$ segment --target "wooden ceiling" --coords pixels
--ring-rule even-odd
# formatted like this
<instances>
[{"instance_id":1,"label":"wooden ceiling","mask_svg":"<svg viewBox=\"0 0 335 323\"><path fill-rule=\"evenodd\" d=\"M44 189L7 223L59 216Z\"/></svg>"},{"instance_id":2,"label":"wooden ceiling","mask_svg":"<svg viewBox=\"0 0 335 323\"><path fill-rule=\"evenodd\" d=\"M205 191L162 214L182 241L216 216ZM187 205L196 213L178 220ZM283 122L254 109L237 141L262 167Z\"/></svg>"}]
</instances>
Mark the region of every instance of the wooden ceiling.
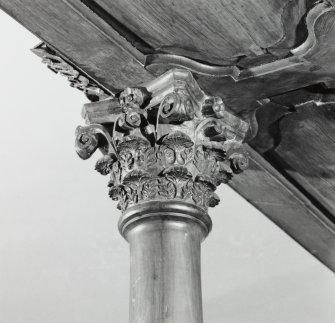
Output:
<instances>
[{"instance_id":1,"label":"wooden ceiling","mask_svg":"<svg viewBox=\"0 0 335 323\"><path fill-rule=\"evenodd\" d=\"M228 109L250 123L251 129L248 138L248 149L251 156L251 169L239 176L231 184L236 190L326 265L335 271L335 90L335 1L287 0L185 0L181 1L171 0L154 1L150 0L59 0L0 0L0 7L37 36L73 67L107 92L113 94L125 87L146 83L170 68L179 67L191 70L202 88L210 94L222 96Z\"/></svg>"},{"instance_id":2,"label":"wooden ceiling","mask_svg":"<svg viewBox=\"0 0 335 323\"><path fill-rule=\"evenodd\" d=\"M187 0L181 1L167 0L159 1L141 0L137 1L125 0L110 1L106 0L97 0L95 6L89 5L90 1L84 2L96 10L98 5L104 10L106 18L111 17L122 23L145 44L140 50L145 49L146 52L165 52L180 55L214 64L225 65L236 61L242 57L249 56L256 56L264 53L266 48L276 47L287 48L294 46L295 40L294 31L306 9L305 1L300 0L296 1L286 0L281 1L273 0L234 1L228 0L219 1ZM286 19L291 14L290 28L285 30L282 18Z\"/></svg>"}]
</instances>

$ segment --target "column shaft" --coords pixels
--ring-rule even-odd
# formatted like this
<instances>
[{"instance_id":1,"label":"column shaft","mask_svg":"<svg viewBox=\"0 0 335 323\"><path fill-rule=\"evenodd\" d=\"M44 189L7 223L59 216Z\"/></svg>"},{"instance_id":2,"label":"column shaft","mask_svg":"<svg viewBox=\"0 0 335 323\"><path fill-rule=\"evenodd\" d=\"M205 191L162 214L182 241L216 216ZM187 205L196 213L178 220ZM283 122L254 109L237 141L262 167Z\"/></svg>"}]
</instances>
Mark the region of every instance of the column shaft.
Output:
<instances>
[{"instance_id":1,"label":"column shaft","mask_svg":"<svg viewBox=\"0 0 335 323\"><path fill-rule=\"evenodd\" d=\"M160 219L146 219L128 231L126 237L130 244L130 254L131 258L130 267L130 323L202 323L202 305L200 264L200 245L205 233L199 224L191 220L185 220L181 221L168 218L167 214Z\"/></svg>"}]
</instances>

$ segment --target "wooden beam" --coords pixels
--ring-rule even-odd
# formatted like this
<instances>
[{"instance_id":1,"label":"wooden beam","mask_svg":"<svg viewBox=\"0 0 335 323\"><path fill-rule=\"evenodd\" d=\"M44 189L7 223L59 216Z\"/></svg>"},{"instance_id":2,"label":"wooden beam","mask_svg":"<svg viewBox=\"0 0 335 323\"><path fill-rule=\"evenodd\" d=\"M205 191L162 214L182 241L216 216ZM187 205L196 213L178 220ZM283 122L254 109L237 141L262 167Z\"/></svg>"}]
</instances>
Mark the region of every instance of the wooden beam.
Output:
<instances>
[{"instance_id":1,"label":"wooden beam","mask_svg":"<svg viewBox=\"0 0 335 323\"><path fill-rule=\"evenodd\" d=\"M248 151L250 155L250 166L248 170L235 178L229 185L264 214L314 256L330 269L335 272L335 224L323 213L300 191L287 179L252 148L248 145Z\"/></svg>"},{"instance_id":2,"label":"wooden beam","mask_svg":"<svg viewBox=\"0 0 335 323\"><path fill-rule=\"evenodd\" d=\"M91 76L97 83L102 85L115 94L119 89L153 79L151 74L143 68L144 56L122 37L109 25L98 16L93 14L88 7L82 4L78 7L78 1L62 0L57 1L49 0L0 0L0 8L6 12L34 34L53 48L63 57L86 74Z\"/></svg>"}]
</instances>

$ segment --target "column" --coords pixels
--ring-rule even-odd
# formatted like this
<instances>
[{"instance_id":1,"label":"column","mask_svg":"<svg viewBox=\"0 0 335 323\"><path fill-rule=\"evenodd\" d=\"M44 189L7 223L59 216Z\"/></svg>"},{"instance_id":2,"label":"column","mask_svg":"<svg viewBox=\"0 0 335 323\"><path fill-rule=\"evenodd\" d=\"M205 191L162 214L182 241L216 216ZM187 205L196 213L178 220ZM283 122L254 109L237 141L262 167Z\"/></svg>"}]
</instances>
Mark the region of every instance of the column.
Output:
<instances>
[{"instance_id":1,"label":"column","mask_svg":"<svg viewBox=\"0 0 335 323\"><path fill-rule=\"evenodd\" d=\"M103 156L96 162L96 170L103 175L109 175L109 196L118 202L118 207L122 212L119 222L119 230L130 246L130 323L202 323L202 316L200 244L211 231L211 220L208 214L208 208L216 206L220 201L215 191L218 185L226 183L248 166L248 160L242 146L248 127L247 123L227 111L222 98L205 95L188 70L173 69L149 83L137 88L127 88L115 97L84 105L83 114L87 125L78 127L76 133L76 150L81 159L87 159L99 148Z\"/></svg>"},{"instance_id":2,"label":"column","mask_svg":"<svg viewBox=\"0 0 335 323\"><path fill-rule=\"evenodd\" d=\"M130 244L130 322L136 323L143 322L171 323L175 322L202 323L202 310L200 256L200 245L209 232L211 225L211 220L201 209L187 203L173 201L169 202L162 202L147 202L140 206L133 207L126 211L120 222L120 231Z\"/></svg>"}]
</instances>

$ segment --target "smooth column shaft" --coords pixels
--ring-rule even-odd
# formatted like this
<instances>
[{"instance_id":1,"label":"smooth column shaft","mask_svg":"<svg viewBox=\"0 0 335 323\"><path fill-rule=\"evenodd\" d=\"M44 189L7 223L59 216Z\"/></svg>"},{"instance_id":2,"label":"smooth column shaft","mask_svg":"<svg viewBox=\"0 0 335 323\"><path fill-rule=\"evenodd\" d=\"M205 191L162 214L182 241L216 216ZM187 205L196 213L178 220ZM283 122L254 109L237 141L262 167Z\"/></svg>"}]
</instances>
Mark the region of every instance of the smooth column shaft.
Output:
<instances>
[{"instance_id":1,"label":"smooth column shaft","mask_svg":"<svg viewBox=\"0 0 335 323\"><path fill-rule=\"evenodd\" d=\"M201 242L204 238L204 230L197 222L190 220L176 220L166 216L159 219L145 219L127 231L126 238L130 244L130 254L131 258L130 271L131 275L130 282L130 323L202 323L201 267L200 250Z\"/></svg>"}]
</instances>

